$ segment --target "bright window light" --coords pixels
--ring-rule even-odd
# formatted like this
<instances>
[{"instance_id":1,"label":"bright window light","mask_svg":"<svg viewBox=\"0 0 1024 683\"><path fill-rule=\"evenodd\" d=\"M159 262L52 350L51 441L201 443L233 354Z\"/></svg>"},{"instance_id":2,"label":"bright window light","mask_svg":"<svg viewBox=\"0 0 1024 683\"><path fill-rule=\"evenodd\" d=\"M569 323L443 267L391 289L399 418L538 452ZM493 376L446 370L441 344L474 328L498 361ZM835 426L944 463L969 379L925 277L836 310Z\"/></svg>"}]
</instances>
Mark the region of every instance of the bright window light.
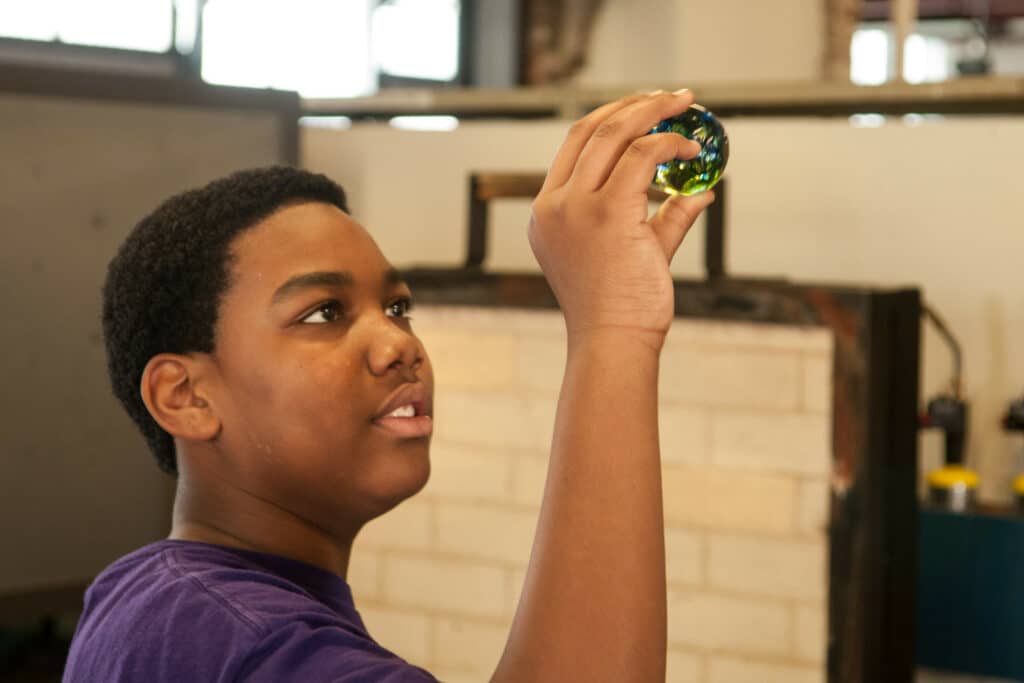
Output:
<instances>
[{"instance_id":1,"label":"bright window light","mask_svg":"<svg viewBox=\"0 0 1024 683\"><path fill-rule=\"evenodd\" d=\"M854 114L849 117L849 122L852 127L857 128L878 128L886 125L886 116L876 113L863 113L861 114Z\"/></svg>"},{"instance_id":2,"label":"bright window light","mask_svg":"<svg viewBox=\"0 0 1024 683\"><path fill-rule=\"evenodd\" d=\"M922 36L916 34L908 36L905 43L904 60L904 79L909 83L919 83L943 81L949 78L951 74L950 63L950 50L946 42L939 38Z\"/></svg>"},{"instance_id":3,"label":"bright window light","mask_svg":"<svg viewBox=\"0 0 1024 683\"><path fill-rule=\"evenodd\" d=\"M454 80L458 72L459 40L459 3L455 0L393 0L374 9L372 20L372 50L374 61L381 72L395 76L444 81Z\"/></svg>"},{"instance_id":4,"label":"bright window light","mask_svg":"<svg viewBox=\"0 0 1024 683\"><path fill-rule=\"evenodd\" d=\"M332 115L318 116L314 115L312 116L303 116L299 118L298 125L313 128L319 128L339 130L343 130L351 128L353 124L351 117L341 116L330 116Z\"/></svg>"},{"instance_id":5,"label":"bright window light","mask_svg":"<svg viewBox=\"0 0 1024 683\"><path fill-rule=\"evenodd\" d=\"M432 131L445 132L455 130L458 126L459 122L457 118L453 116L443 116L413 115L411 116L398 116L390 118L389 123L392 127L403 130L426 131Z\"/></svg>"},{"instance_id":6,"label":"bright window light","mask_svg":"<svg viewBox=\"0 0 1024 683\"><path fill-rule=\"evenodd\" d=\"M889 47L889 37L885 31L877 29L861 29L854 33L851 44L851 81L858 85L879 85L885 83L888 77Z\"/></svg>"},{"instance_id":7,"label":"bright window light","mask_svg":"<svg viewBox=\"0 0 1024 683\"><path fill-rule=\"evenodd\" d=\"M33 0L0 0L0 36L45 41L59 40L66 43L154 52L167 52L171 45L171 0Z\"/></svg>"},{"instance_id":8,"label":"bright window light","mask_svg":"<svg viewBox=\"0 0 1024 683\"><path fill-rule=\"evenodd\" d=\"M175 0L177 12L176 21L176 50L181 54L191 54L195 48L198 18L198 0Z\"/></svg>"},{"instance_id":9,"label":"bright window light","mask_svg":"<svg viewBox=\"0 0 1024 683\"><path fill-rule=\"evenodd\" d=\"M286 3L272 0L210 0L204 10L202 78L208 82L228 85L294 90L306 97L338 97L362 95L373 91L377 85L370 65L368 21L371 0L292 0Z\"/></svg>"},{"instance_id":10,"label":"bright window light","mask_svg":"<svg viewBox=\"0 0 1024 683\"><path fill-rule=\"evenodd\" d=\"M947 42L938 37L913 34L906 38L904 52L903 79L909 83L936 82L946 80L952 76L951 50ZM884 29L862 29L855 32L851 44L851 82L861 85L877 85L887 82L891 70L890 37Z\"/></svg>"},{"instance_id":11,"label":"bright window light","mask_svg":"<svg viewBox=\"0 0 1024 683\"><path fill-rule=\"evenodd\" d=\"M23 0L19 1L5 0L0 0L0 36L31 40L50 41L57 39L58 29L57 17L62 3L55 0Z\"/></svg>"}]
</instances>

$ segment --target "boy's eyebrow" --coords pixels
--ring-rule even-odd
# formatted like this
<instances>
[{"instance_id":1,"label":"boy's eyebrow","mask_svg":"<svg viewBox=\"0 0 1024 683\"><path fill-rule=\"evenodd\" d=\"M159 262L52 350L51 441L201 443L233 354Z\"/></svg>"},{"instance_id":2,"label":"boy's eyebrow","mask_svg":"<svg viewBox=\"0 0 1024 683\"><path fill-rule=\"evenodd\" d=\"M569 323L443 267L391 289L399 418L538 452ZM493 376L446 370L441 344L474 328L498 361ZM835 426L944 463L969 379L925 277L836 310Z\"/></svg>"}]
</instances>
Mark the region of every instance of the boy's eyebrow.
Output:
<instances>
[{"instance_id":1,"label":"boy's eyebrow","mask_svg":"<svg viewBox=\"0 0 1024 683\"><path fill-rule=\"evenodd\" d=\"M275 291L272 297L272 304L276 304L296 291L310 287L323 286L343 287L352 286L355 281L351 271L315 271L298 275L292 276ZM383 280L385 285L390 286L405 283L401 272L394 268L390 268L384 274Z\"/></svg>"},{"instance_id":2,"label":"boy's eyebrow","mask_svg":"<svg viewBox=\"0 0 1024 683\"><path fill-rule=\"evenodd\" d=\"M316 271L293 276L280 286L273 295L272 304L278 303L296 291L314 286L332 286L337 287L350 286L355 282L351 273L347 271Z\"/></svg>"}]
</instances>

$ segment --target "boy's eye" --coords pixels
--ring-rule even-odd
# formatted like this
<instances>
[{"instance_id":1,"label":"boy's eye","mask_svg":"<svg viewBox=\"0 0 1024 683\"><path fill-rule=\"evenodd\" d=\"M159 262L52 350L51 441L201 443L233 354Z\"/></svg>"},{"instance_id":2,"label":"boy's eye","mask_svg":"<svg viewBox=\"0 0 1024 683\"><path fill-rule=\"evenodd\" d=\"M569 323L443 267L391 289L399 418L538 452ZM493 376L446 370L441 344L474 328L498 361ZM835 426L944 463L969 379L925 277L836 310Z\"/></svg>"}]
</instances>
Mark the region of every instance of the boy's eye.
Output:
<instances>
[{"instance_id":1,"label":"boy's eye","mask_svg":"<svg viewBox=\"0 0 1024 683\"><path fill-rule=\"evenodd\" d=\"M412 301L407 298L402 298L388 305L386 310L389 316L409 319L408 314L412 307Z\"/></svg>"},{"instance_id":2,"label":"boy's eye","mask_svg":"<svg viewBox=\"0 0 1024 683\"><path fill-rule=\"evenodd\" d=\"M303 318L301 322L309 324L321 324L333 322L339 318L341 314L341 306L338 301L332 300L322 303L308 315Z\"/></svg>"}]
</instances>

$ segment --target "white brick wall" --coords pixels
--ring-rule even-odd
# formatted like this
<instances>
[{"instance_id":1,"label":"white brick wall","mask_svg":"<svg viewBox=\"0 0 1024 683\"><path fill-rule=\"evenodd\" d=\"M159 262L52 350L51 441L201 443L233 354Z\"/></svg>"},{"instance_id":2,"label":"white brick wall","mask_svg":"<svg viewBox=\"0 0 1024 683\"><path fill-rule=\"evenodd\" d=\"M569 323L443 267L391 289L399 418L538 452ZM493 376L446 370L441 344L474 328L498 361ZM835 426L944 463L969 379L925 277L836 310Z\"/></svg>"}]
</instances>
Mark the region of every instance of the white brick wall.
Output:
<instances>
[{"instance_id":1,"label":"white brick wall","mask_svg":"<svg viewBox=\"0 0 1024 683\"><path fill-rule=\"evenodd\" d=\"M825 600L826 549L824 539L809 541L767 538L752 535L743 536L713 532L709 538L708 561L708 582L713 588L750 594L785 597L796 599Z\"/></svg>"},{"instance_id":2,"label":"white brick wall","mask_svg":"<svg viewBox=\"0 0 1024 683\"><path fill-rule=\"evenodd\" d=\"M668 639L670 644L689 646L706 650L718 651L722 650L750 654L785 655L792 651L793 639L793 618L791 609L784 601L717 594L704 591L682 592L670 591L668 602Z\"/></svg>"},{"instance_id":3,"label":"white brick wall","mask_svg":"<svg viewBox=\"0 0 1024 683\"><path fill-rule=\"evenodd\" d=\"M831 450L831 421L819 415L744 411L720 411L712 417L711 460L713 464L741 469L774 471L789 474L824 476L828 473L829 461L827 455Z\"/></svg>"},{"instance_id":4,"label":"white brick wall","mask_svg":"<svg viewBox=\"0 0 1024 683\"><path fill-rule=\"evenodd\" d=\"M436 661L441 668L453 671L460 671L475 675L477 681L486 681L494 670L504 649L509 630L503 625L457 618L440 618L435 621L435 650L437 654Z\"/></svg>"},{"instance_id":5,"label":"white brick wall","mask_svg":"<svg viewBox=\"0 0 1024 683\"><path fill-rule=\"evenodd\" d=\"M792 530L798 502L796 483L790 478L774 475L707 467L683 467L666 465L663 469L664 506L666 523L704 527L751 530L769 533L784 533Z\"/></svg>"},{"instance_id":6,"label":"white brick wall","mask_svg":"<svg viewBox=\"0 0 1024 683\"><path fill-rule=\"evenodd\" d=\"M825 528L828 513L832 339L819 329L677 320L664 350L660 391L660 427L666 519L667 578L670 586L668 681L703 683L799 683L824 681L825 615ZM383 644L450 683L485 682L497 665L521 590L546 477L548 452L565 356L564 327L557 312L419 306L413 323L436 367L436 431L432 447L432 477L422 493L371 524L358 536L348 577L369 629Z\"/></svg>"},{"instance_id":7,"label":"white brick wall","mask_svg":"<svg viewBox=\"0 0 1024 683\"><path fill-rule=\"evenodd\" d=\"M392 605L436 611L448 612L470 616L499 617L503 615L507 601L505 593L507 585L504 570L482 563L473 563L463 560L395 556L386 559L383 569L383 600Z\"/></svg>"},{"instance_id":8,"label":"white brick wall","mask_svg":"<svg viewBox=\"0 0 1024 683\"><path fill-rule=\"evenodd\" d=\"M416 611L395 609L376 606L359 607L359 611L370 634L379 639L383 634L387 635L389 649L413 664L424 666L430 662L431 634L430 620L428 616Z\"/></svg>"},{"instance_id":9,"label":"white brick wall","mask_svg":"<svg viewBox=\"0 0 1024 683\"><path fill-rule=\"evenodd\" d=\"M525 567L528 561L537 522L537 513L462 503L441 503L438 512L438 549L443 552L475 559L508 564L517 567Z\"/></svg>"},{"instance_id":10,"label":"white brick wall","mask_svg":"<svg viewBox=\"0 0 1024 683\"><path fill-rule=\"evenodd\" d=\"M356 539L356 548L364 547L377 549L386 548L415 549L422 550L431 547L433 523L433 507L430 502L419 500L409 500L382 516L375 519L365 526Z\"/></svg>"},{"instance_id":11,"label":"white brick wall","mask_svg":"<svg viewBox=\"0 0 1024 683\"><path fill-rule=\"evenodd\" d=\"M443 500L480 501L486 502L503 500L507 497L511 483L512 468L519 459L500 452L489 452L482 449L455 444L448 444L439 440L432 443L431 454L431 474L427 485L421 493L424 498Z\"/></svg>"},{"instance_id":12,"label":"white brick wall","mask_svg":"<svg viewBox=\"0 0 1024 683\"><path fill-rule=\"evenodd\" d=\"M757 408L775 410L795 410L799 402L802 390L799 354L792 352L718 348L705 346L674 344L669 352L663 355L659 387L661 397L666 400L711 407Z\"/></svg>"},{"instance_id":13,"label":"white brick wall","mask_svg":"<svg viewBox=\"0 0 1024 683\"><path fill-rule=\"evenodd\" d=\"M821 683L824 679L824 675L820 668L761 662L722 657L712 657L709 664L707 683Z\"/></svg>"}]
</instances>

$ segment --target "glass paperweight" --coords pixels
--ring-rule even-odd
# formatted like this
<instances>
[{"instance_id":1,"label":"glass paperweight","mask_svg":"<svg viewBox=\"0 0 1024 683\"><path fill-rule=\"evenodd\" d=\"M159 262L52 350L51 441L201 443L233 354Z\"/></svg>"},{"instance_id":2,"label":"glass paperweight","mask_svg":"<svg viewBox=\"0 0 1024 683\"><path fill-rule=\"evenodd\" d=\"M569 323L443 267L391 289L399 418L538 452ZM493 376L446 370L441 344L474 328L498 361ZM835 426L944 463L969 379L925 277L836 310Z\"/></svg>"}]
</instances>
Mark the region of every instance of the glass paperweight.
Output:
<instances>
[{"instance_id":1,"label":"glass paperweight","mask_svg":"<svg viewBox=\"0 0 1024 683\"><path fill-rule=\"evenodd\" d=\"M681 114L661 121L650 133L676 132L701 144L701 150L698 156L690 160L677 159L658 165L652 182L654 186L669 194L693 195L710 189L720 180L729 156L729 142L723 126L713 114L700 105L694 104Z\"/></svg>"}]
</instances>

